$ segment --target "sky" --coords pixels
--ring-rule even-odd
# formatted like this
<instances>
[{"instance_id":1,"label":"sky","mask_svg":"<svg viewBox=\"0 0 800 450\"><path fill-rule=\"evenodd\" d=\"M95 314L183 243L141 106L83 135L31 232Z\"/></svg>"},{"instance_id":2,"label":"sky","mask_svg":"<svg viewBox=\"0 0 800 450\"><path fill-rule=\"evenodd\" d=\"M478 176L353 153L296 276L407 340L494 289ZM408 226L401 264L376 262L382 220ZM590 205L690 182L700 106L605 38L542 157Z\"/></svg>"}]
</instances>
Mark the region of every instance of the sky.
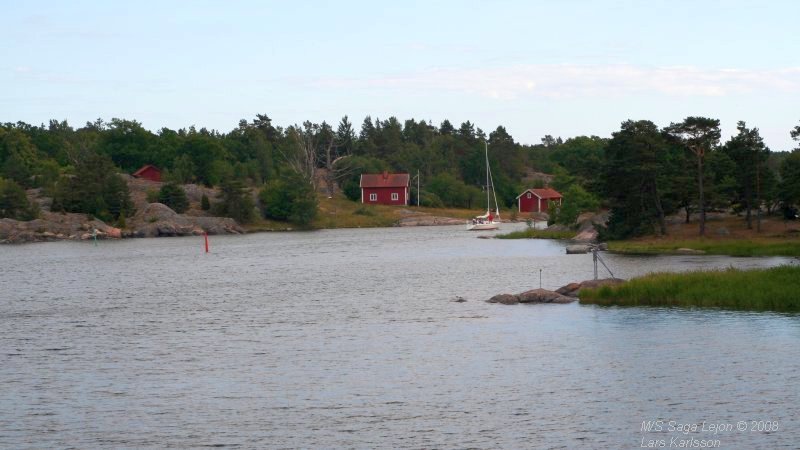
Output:
<instances>
[{"instance_id":1,"label":"sky","mask_svg":"<svg viewBox=\"0 0 800 450\"><path fill-rule=\"evenodd\" d=\"M625 1L347 1L35 1L0 0L0 122L45 123L51 119L66 120L75 127L98 118L138 119L147 129L198 127L229 131L242 119L252 120L256 114L267 114L276 125L286 126L307 120L337 124L346 114L358 129L364 117L450 121L456 126L468 120L488 132L502 124L519 143L536 144L546 134L566 138L579 135L610 136L626 120L648 119L663 127L689 116L706 116L721 119L724 140L735 133L738 120L759 128L768 146L776 152L796 147L788 131L800 123L800 36L797 32L800 1L671 0Z\"/></svg>"}]
</instances>

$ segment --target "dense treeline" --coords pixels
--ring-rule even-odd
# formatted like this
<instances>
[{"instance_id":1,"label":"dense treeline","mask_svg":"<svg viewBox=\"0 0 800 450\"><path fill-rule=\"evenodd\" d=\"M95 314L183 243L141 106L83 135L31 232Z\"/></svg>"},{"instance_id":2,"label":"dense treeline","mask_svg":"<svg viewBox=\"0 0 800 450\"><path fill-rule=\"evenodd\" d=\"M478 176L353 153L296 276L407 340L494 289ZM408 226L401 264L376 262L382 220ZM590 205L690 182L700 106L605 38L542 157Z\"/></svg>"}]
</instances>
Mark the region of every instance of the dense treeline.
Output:
<instances>
[{"instance_id":1,"label":"dense treeline","mask_svg":"<svg viewBox=\"0 0 800 450\"><path fill-rule=\"evenodd\" d=\"M63 120L37 126L19 122L0 125L0 215L27 219L38 212L18 195L21 189L40 188L53 199L53 210L85 212L106 220L118 220L134 213L126 185L116 172L131 173L145 164L157 165L168 183L158 199L182 211L187 205L179 185L192 182L220 188L220 199L204 199L203 208L245 222L251 220L257 208L266 217L308 224L315 215L318 188L331 194L337 184L350 199L359 199L358 174L385 170L420 174L422 206L484 207L482 190L485 184L484 143L488 143L494 183L500 203L511 206L522 189L550 184L565 195L564 205L550 220L571 224L581 210L607 206L612 212L607 234L615 238L653 232L665 232L664 217L682 211L688 220L697 211L703 222L706 209L732 208L742 211L748 224L758 226L760 214L783 210L788 216L800 201L800 149L790 153L770 153L756 129L740 121L737 135L721 144L718 120L693 117L661 129L650 121L627 121L609 138L581 136L564 140L546 135L538 145L521 145L501 126L487 134L468 121L457 127L446 120L437 126L425 121L365 118L358 131L346 116L337 125L306 123L282 128L262 114L250 122L243 120L227 134L203 128L146 130L138 121L118 119L90 122L76 129ZM258 206L253 203L249 190L260 189ZM800 126L791 131L793 138L800 139ZM554 174L552 180L541 173Z\"/></svg>"}]
</instances>

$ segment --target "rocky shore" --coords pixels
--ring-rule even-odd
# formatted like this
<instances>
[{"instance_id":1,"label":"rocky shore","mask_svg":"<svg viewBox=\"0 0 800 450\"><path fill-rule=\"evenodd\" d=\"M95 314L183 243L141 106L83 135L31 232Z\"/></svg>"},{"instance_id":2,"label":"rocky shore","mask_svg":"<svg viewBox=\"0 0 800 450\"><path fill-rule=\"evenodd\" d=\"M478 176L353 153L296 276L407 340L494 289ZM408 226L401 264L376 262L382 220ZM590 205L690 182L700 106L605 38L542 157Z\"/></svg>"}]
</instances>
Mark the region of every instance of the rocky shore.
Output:
<instances>
[{"instance_id":1,"label":"rocky shore","mask_svg":"<svg viewBox=\"0 0 800 450\"><path fill-rule=\"evenodd\" d=\"M578 300L578 294L582 288L594 288L606 285L616 285L624 282L624 280L617 278L605 278L607 279L589 280L577 283L571 283L560 288L554 291L543 289L535 289L523 292L519 294L499 294L490 298L487 302L508 305L523 303L555 303L557 304L570 303Z\"/></svg>"},{"instance_id":2,"label":"rocky shore","mask_svg":"<svg viewBox=\"0 0 800 450\"><path fill-rule=\"evenodd\" d=\"M208 234L241 234L245 231L234 219L210 216L199 208L203 193L212 199L217 193L212 189L194 185L184 185L191 207L185 214L179 214L162 203L148 203L147 192L160 189L162 183L136 179L127 175L123 175L127 181L136 210L136 214L127 220L124 228L115 227L85 214L50 212L51 199L43 196L38 189L29 190L27 194L30 200L38 203L41 211L39 218L31 221L19 221L7 218L0 219L0 244L8 244L65 240L90 240L96 235L97 239L115 239L139 237L184 236Z\"/></svg>"}]
</instances>

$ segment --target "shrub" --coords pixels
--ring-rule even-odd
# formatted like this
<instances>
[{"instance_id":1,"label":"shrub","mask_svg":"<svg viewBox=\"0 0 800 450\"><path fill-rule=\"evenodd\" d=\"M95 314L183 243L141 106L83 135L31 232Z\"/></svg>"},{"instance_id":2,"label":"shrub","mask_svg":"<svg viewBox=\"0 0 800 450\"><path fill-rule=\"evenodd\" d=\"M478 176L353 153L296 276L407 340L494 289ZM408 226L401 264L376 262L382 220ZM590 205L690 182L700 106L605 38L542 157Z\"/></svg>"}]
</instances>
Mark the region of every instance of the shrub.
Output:
<instances>
[{"instance_id":1,"label":"shrub","mask_svg":"<svg viewBox=\"0 0 800 450\"><path fill-rule=\"evenodd\" d=\"M440 198L436 194L422 190L420 192L420 206L436 208L444 208L444 204Z\"/></svg>"},{"instance_id":2,"label":"shrub","mask_svg":"<svg viewBox=\"0 0 800 450\"><path fill-rule=\"evenodd\" d=\"M95 154L89 154L79 161L75 169L75 175L62 177L57 184L51 210L92 214L104 221L116 220L121 213L129 217L133 214L134 210L126 181L118 175L110 159L106 156Z\"/></svg>"},{"instance_id":3,"label":"shrub","mask_svg":"<svg viewBox=\"0 0 800 450\"><path fill-rule=\"evenodd\" d=\"M262 215L266 218L289 221L301 225L308 225L317 215L317 198L312 186L306 181L295 174L285 178L273 180L266 184L259 194L259 202L261 207Z\"/></svg>"},{"instance_id":4,"label":"shrub","mask_svg":"<svg viewBox=\"0 0 800 450\"><path fill-rule=\"evenodd\" d=\"M549 223L551 224L556 223L564 225L573 226L581 212L596 210L599 206L599 200L593 195L584 190L579 184L573 184L563 193L562 206L552 202L548 205L551 212Z\"/></svg>"},{"instance_id":5,"label":"shrub","mask_svg":"<svg viewBox=\"0 0 800 450\"><path fill-rule=\"evenodd\" d=\"M254 205L250 191L241 181L234 180L223 182L220 187L219 200L214 206L214 213L219 216L230 217L240 223L247 223L252 221L254 217Z\"/></svg>"},{"instance_id":6,"label":"shrub","mask_svg":"<svg viewBox=\"0 0 800 450\"><path fill-rule=\"evenodd\" d=\"M11 180L4 180L0 177L0 218L10 218L22 221L28 221L37 218L39 214L38 204L29 202L25 192L19 184Z\"/></svg>"},{"instance_id":7,"label":"shrub","mask_svg":"<svg viewBox=\"0 0 800 450\"><path fill-rule=\"evenodd\" d=\"M375 216L375 212L372 209L365 206L361 206L354 211L353 214L357 215L370 216Z\"/></svg>"},{"instance_id":8,"label":"shrub","mask_svg":"<svg viewBox=\"0 0 800 450\"><path fill-rule=\"evenodd\" d=\"M159 202L159 191L154 189L150 189L146 191L146 199L148 203L154 203Z\"/></svg>"},{"instance_id":9,"label":"shrub","mask_svg":"<svg viewBox=\"0 0 800 450\"><path fill-rule=\"evenodd\" d=\"M184 190L182 187L175 183L168 183L163 185L158 193L158 201L168 206L176 212L181 213L185 212L189 205L188 199Z\"/></svg>"},{"instance_id":10,"label":"shrub","mask_svg":"<svg viewBox=\"0 0 800 450\"><path fill-rule=\"evenodd\" d=\"M201 208L203 211L207 211L211 209L210 202L208 196L204 193L203 192L201 199Z\"/></svg>"}]
</instances>

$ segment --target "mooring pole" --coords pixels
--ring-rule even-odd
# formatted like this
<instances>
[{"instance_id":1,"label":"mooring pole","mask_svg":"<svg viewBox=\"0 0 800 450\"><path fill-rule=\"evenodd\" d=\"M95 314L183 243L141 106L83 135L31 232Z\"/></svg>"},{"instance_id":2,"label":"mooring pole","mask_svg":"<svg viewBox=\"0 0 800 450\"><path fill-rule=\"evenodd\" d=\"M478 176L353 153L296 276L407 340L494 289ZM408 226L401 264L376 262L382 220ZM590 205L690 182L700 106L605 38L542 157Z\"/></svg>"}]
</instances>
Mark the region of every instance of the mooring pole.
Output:
<instances>
[{"instance_id":1,"label":"mooring pole","mask_svg":"<svg viewBox=\"0 0 800 450\"><path fill-rule=\"evenodd\" d=\"M598 258L597 253L597 249L593 247L592 252L593 256L594 274L594 280L598 280L598 273L597 262Z\"/></svg>"},{"instance_id":2,"label":"mooring pole","mask_svg":"<svg viewBox=\"0 0 800 450\"><path fill-rule=\"evenodd\" d=\"M539 272L540 290L542 287L542 270L540 267Z\"/></svg>"},{"instance_id":3,"label":"mooring pole","mask_svg":"<svg viewBox=\"0 0 800 450\"><path fill-rule=\"evenodd\" d=\"M207 231L204 231L205 252L205 253L209 253L209 246L208 235Z\"/></svg>"}]
</instances>

